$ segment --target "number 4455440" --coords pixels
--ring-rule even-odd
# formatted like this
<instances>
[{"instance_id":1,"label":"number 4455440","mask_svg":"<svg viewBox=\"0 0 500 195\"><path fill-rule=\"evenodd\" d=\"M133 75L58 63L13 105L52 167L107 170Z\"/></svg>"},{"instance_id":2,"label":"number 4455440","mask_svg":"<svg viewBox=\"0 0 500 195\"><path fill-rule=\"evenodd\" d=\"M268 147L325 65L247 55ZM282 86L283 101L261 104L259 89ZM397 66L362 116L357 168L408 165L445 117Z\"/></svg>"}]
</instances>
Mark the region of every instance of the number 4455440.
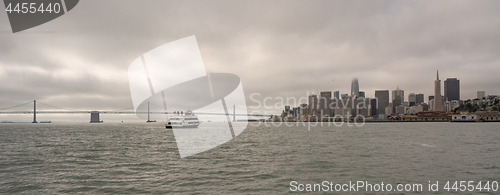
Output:
<instances>
[{"instance_id":1,"label":"number 4455440","mask_svg":"<svg viewBox=\"0 0 500 195\"><path fill-rule=\"evenodd\" d=\"M474 181L458 181L452 182L454 181L448 181L445 185L443 189L444 189L448 191L452 190L459 191L476 191L474 190L483 191L497 191L498 189L498 182L493 180L490 184L490 181L484 182L480 181L476 185Z\"/></svg>"},{"instance_id":2,"label":"number 4455440","mask_svg":"<svg viewBox=\"0 0 500 195\"><path fill-rule=\"evenodd\" d=\"M60 3L53 3L55 4L50 3L45 6L44 6L43 2L38 5L37 3L9 3L7 7L6 8L6 12L10 13L14 12L21 13L42 13L46 12L51 13L58 13L61 11L61 7Z\"/></svg>"}]
</instances>

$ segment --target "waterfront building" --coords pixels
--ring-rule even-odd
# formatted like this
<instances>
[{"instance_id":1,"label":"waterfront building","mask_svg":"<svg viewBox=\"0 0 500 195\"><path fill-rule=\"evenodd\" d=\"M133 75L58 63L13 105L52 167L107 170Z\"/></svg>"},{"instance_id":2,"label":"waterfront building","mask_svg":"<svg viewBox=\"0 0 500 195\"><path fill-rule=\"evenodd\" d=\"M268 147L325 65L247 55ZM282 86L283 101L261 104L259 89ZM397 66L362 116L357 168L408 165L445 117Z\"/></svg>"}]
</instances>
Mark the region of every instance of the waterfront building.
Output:
<instances>
[{"instance_id":1,"label":"waterfront building","mask_svg":"<svg viewBox=\"0 0 500 195\"><path fill-rule=\"evenodd\" d=\"M476 114L466 113L459 113L461 114L456 114L452 115L452 122L476 122L477 120L477 116Z\"/></svg>"},{"instance_id":2,"label":"waterfront building","mask_svg":"<svg viewBox=\"0 0 500 195\"><path fill-rule=\"evenodd\" d=\"M477 114L477 119L478 117L479 122L499 122L500 120L500 113L496 111L479 111L474 113Z\"/></svg>"},{"instance_id":3,"label":"waterfront building","mask_svg":"<svg viewBox=\"0 0 500 195\"><path fill-rule=\"evenodd\" d=\"M423 122L450 122L452 119L452 113L451 113L444 111L425 111L423 112L419 112L414 115L402 115L401 118L402 121L406 121Z\"/></svg>"},{"instance_id":4,"label":"waterfront building","mask_svg":"<svg viewBox=\"0 0 500 195\"><path fill-rule=\"evenodd\" d=\"M444 82L444 101L447 101L460 100L460 80L459 80L456 78L447 78Z\"/></svg>"}]
</instances>

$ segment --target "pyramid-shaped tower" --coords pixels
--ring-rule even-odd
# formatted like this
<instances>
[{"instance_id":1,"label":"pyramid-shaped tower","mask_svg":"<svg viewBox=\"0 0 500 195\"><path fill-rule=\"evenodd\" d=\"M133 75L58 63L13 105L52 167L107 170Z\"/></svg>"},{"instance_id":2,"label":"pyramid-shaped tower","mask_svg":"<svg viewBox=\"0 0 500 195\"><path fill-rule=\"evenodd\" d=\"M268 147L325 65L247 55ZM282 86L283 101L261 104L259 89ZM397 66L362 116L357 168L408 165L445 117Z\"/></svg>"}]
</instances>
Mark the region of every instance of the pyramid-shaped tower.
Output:
<instances>
[{"instance_id":1,"label":"pyramid-shaped tower","mask_svg":"<svg viewBox=\"0 0 500 195\"><path fill-rule=\"evenodd\" d=\"M434 86L435 91L434 96L434 104L433 111L444 111L444 107L443 98L441 94L441 81L439 78L439 74L437 70L437 78L435 82L435 88Z\"/></svg>"}]
</instances>

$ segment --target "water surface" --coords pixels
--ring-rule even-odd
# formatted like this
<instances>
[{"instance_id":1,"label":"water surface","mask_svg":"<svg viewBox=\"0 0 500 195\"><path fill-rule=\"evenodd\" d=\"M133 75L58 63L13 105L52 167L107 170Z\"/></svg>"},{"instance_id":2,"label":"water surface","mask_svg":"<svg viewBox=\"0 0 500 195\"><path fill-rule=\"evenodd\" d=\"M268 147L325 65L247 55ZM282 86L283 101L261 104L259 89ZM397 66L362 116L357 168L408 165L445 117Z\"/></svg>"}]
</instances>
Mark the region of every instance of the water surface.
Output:
<instances>
[{"instance_id":1,"label":"water surface","mask_svg":"<svg viewBox=\"0 0 500 195\"><path fill-rule=\"evenodd\" d=\"M242 134L230 141L205 152L185 158L180 158L172 130L166 130L161 123L141 124L0 124L0 193L5 194L19 193L26 194L86 193L141 194L145 193L166 194L220 194L233 193L256 194L273 194L290 193L290 182L309 183L320 183L324 181L343 183L360 180L375 183L419 183L426 184L430 181L500 181L500 123L407 123L367 124L362 127L335 126L312 127L309 132L305 126L286 127L264 126L254 127L250 125ZM204 125L220 125L215 123Z\"/></svg>"}]
</instances>

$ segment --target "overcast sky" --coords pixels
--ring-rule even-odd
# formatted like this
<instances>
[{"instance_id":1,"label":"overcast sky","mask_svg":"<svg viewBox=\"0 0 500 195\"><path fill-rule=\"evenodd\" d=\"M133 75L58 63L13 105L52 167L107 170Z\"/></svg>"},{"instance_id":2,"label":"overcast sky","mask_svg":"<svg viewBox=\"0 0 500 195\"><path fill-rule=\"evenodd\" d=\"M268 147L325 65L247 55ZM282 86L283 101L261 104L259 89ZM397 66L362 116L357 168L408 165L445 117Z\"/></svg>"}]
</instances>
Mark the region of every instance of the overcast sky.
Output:
<instances>
[{"instance_id":1,"label":"overcast sky","mask_svg":"<svg viewBox=\"0 0 500 195\"><path fill-rule=\"evenodd\" d=\"M338 91L349 94L352 77L358 77L361 91L365 91L367 97L373 97L375 90L393 90L398 86L408 93L425 93L425 100L432 93L437 69L443 82L446 78L459 78L461 83L461 99L474 98L477 90L484 90L488 94L500 94L500 1L279 1L198 1L82 0L76 7L65 15L43 25L15 34L10 33L10 25L6 13L0 10L0 108L6 107L34 100L64 108L88 110L116 110L132 107L128 78L128 68L132 61L144 53L161 45L195 34L207 72L222 72L237 74L241 79L249 107L256 104L249 98L252 93L261 93L260 100L266 97L301 97L317 91Z\"/></svg>"}]
</instances>

